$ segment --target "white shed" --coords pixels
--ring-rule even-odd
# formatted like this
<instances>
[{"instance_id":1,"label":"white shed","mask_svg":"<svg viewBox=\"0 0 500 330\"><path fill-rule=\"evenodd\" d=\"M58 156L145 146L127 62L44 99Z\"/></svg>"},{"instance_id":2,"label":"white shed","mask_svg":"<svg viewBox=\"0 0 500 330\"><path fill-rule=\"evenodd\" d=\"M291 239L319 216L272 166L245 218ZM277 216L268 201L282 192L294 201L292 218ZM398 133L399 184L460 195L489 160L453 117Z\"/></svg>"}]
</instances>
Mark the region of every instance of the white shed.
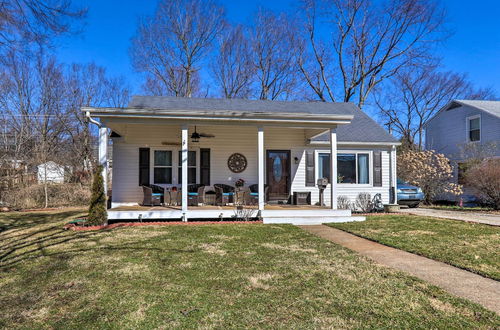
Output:
<instances>
[{"instance_id":1,"label":"white shed","mask_svg":"<svg viewBox=\"0 0 500 330\"><path fill-rule=\"evenodd\" d=\"M64 166L58 164L52 161L47 162L37 166L37 173L38 183L43 183L47 182L54 183L64 183L65 170Z\"/></svg>"}]
</instances>

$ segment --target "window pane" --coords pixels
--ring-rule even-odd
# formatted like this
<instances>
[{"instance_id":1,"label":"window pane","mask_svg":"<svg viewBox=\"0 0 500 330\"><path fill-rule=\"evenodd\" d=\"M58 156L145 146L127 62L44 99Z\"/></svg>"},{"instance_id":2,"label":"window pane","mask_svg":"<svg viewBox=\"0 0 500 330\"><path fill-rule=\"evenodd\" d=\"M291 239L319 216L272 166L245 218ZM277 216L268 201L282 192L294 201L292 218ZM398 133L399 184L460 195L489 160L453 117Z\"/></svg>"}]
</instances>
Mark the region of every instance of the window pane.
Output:
<instances>
[{"instance_id":1,"label":"window pane","mask_svg":"<svg viewBox=\"0 0 500 330\"><path fill-rule=\"evenodd\" d=\"M172 182L172 169L170 168L154 168L154 182L157 184L171 184Z\"/></svg>"},{"instance_id":2,"label":"window pane","mask_svg":"<svg viewBox=\"0 0 500 330\"><path fill-rule=\"evenodd\" d=\"M188 168L188 184L196 184L196 168ZM178 184L182 184L182 169L180 166L178 169Z\"/></svg>"},{"instance_id":3,"label":"window pane","mask_svg":"<svg viewBox=\"0 0 500 330\"><path fill-rule=\"evenodd\" d=\"M188 168L188 183L191 184L196 184L196 168Z\"/></svg>"},{"instance_id":4,"label":"window pane","mask_svg":"<svg viewBox=\"0 0 500 330\"><path fill-rule=\"evenodd\" d=\"M480 139L480 130L478 129L474 130L471 130L469 133L469 137L470 141L479 141Z\"/></svg>"},{"instance_id":5,"label":"window pane","mask_svg":"<svg viewBox=\"0 0 500 330\"><path fill-rule=\"evenodd\" d=\"M154 165L157 166L171 166L172 164L172 156L171 151L164 151L156 150L154 153Z\"/></svg>"},{"instance_id":6,"label":"window pane","mask_svg":"<svg viewBox=\"0 0 500 330\"><path fill-rule=\"evenodd\" d=\"M339 183L356 183L356 158L355 154L337 154L338 174L339 177L338 180Z\"/></svg>"},{"instance_id":7,"label":"window pane","mask_svg":"<svg viewBox=\"0 0 500 330\"><path fill-rule=\"evenodd\" d=\"M479 118L469 119L469 129L472 130L480 129L480 120Z\"/></svg>"},{"instance_id":8,"label":"window pane","mask_svg":"<svg viewBox=\"0 0 500 330\"><path fill-rule=\"evenodd\" d=\"M188 166L196 166L196 151L188 151ZM177 166L181 167L182 165L182 151L179 151L179 165Z\"/></svg>"},{"instance_id":9,"label":"window pane","mask_svg":"<svg viewBox=\"0 0 500 330\"><path fill-rule=\"evenodd\" d=\"M330 181L330 154L322 153L319 154L318 169L318 178L326 178Z\"/></svg>"},{"instance_id":10,"label":"window pane","mask_svg":"<svg viewBox=\"0 0 500 330\"><path fill-rule=\"evenodd\" d=\"M369 182L369 155L367 154L358 154L358 183L361 184L368 184Z\"/></svg>"}]
</instances>

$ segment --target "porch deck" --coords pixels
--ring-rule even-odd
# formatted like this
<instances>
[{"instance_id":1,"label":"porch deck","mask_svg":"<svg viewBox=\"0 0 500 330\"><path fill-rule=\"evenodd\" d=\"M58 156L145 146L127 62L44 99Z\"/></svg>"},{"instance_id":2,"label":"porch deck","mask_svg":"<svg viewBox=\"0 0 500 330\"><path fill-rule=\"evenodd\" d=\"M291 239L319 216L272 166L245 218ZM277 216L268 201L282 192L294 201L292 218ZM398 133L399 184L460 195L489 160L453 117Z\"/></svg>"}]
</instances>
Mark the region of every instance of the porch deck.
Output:
<instances>
[{"instance_id":1,"label":"porch deck","mask_svg":"<svg viewBox=\"0 0 500 330\"><path fill-rule=\"evenodd\" d=\"M186 213L183 212L180 206L157 206L153 207L135 205L131 206L120 206L112 208L108 210L108 220L135 220L139 219L146 220L180 220L197 219L201 220L206 219L230 219L235 217L235 206L190 206ZM264 210L260 214L264 223L316 224L332 222L363 221L366 217L358 216L351 216L351 210L334 210L327 207L307 205L270 204L265 206ZM253 206L254 212L253 217L258 217L258 210L256 206Z\"/></svg>"}]
</instances>

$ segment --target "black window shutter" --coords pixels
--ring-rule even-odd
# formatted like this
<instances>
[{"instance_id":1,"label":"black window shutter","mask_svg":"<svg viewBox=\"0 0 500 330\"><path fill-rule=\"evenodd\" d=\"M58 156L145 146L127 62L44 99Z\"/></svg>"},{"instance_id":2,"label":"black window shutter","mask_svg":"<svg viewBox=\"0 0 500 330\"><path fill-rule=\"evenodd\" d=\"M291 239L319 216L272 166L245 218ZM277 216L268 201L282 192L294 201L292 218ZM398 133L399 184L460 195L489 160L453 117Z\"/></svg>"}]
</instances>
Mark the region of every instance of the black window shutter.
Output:
<instances>
[{"instance_id":1,"label":"black window shutter","mask_svg":"<svg viewBox=\"0 0 500 330\"><path fill-rule=\"evenodd\" d=\"M139 184L140 186L145 185L149 185L150 183L150 149L148 148L139 148Z\"/></svg>"},{"instance_id":2,"label":"black window shutter","mask_svg":"<svg viewBox=\"0 0 500 330\"><path fill-rule=\"evenodd\" d=\"M204 184L205 186L209 186L210 184L210 149L202 149L204 148L200 149L200 184Z\"/></svg>"},{"instance_id":3,"label":"black window shutter","mask_svg":"<svg viewBox=\"0 0 500 330\"><path fill-rule=\"evenodd\" d=\"M306 150L306 171L305 175L306 179L306 186L310 187L314 187L315 185L315 167L314 150Z\"/></svg>"},{"instance_id":4,"label":"black window shutter","mask_svg":"<svg viewBox=\"0 0 500 330\"><path fill-rule=\"evenodd\" d=\"M374 151L373 154L373 186L377 187L381 187L382 185L382 156L381 151Z\"/></svg>"}]
</instances>

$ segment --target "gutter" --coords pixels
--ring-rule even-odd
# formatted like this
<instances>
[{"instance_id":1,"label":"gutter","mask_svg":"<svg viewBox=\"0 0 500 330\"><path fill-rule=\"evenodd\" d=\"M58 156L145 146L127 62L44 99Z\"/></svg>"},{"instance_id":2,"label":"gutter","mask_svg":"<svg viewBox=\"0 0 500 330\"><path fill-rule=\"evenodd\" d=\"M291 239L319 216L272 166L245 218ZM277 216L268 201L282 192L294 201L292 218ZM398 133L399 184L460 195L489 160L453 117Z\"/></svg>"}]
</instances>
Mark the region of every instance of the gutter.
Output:
<instances>
[{"instance_id":1,"label":"gutter","mask_svg":"<svg viewBox=\"0 0 500 330\"><path fill-rule=\"evenodd\" d=\"M89 121L90 122L94 124L100 128L102 127L102 124L94 119L90 116L90 112L88 111L85 112L86 117Z\"/></svg>"},{"instance_id":2,"label":"gutter","mask_svg":"<svg viewBox=\"0 0 500 330\"><path fill-rule=\"evenodd\" d=\"M372 142L346 141L338 141L337 144L340 145L364 146L397 146L401 145L401 142ZM309 145L330 145L330 141L309 141Z\"/></svg>"}]
</instances>

